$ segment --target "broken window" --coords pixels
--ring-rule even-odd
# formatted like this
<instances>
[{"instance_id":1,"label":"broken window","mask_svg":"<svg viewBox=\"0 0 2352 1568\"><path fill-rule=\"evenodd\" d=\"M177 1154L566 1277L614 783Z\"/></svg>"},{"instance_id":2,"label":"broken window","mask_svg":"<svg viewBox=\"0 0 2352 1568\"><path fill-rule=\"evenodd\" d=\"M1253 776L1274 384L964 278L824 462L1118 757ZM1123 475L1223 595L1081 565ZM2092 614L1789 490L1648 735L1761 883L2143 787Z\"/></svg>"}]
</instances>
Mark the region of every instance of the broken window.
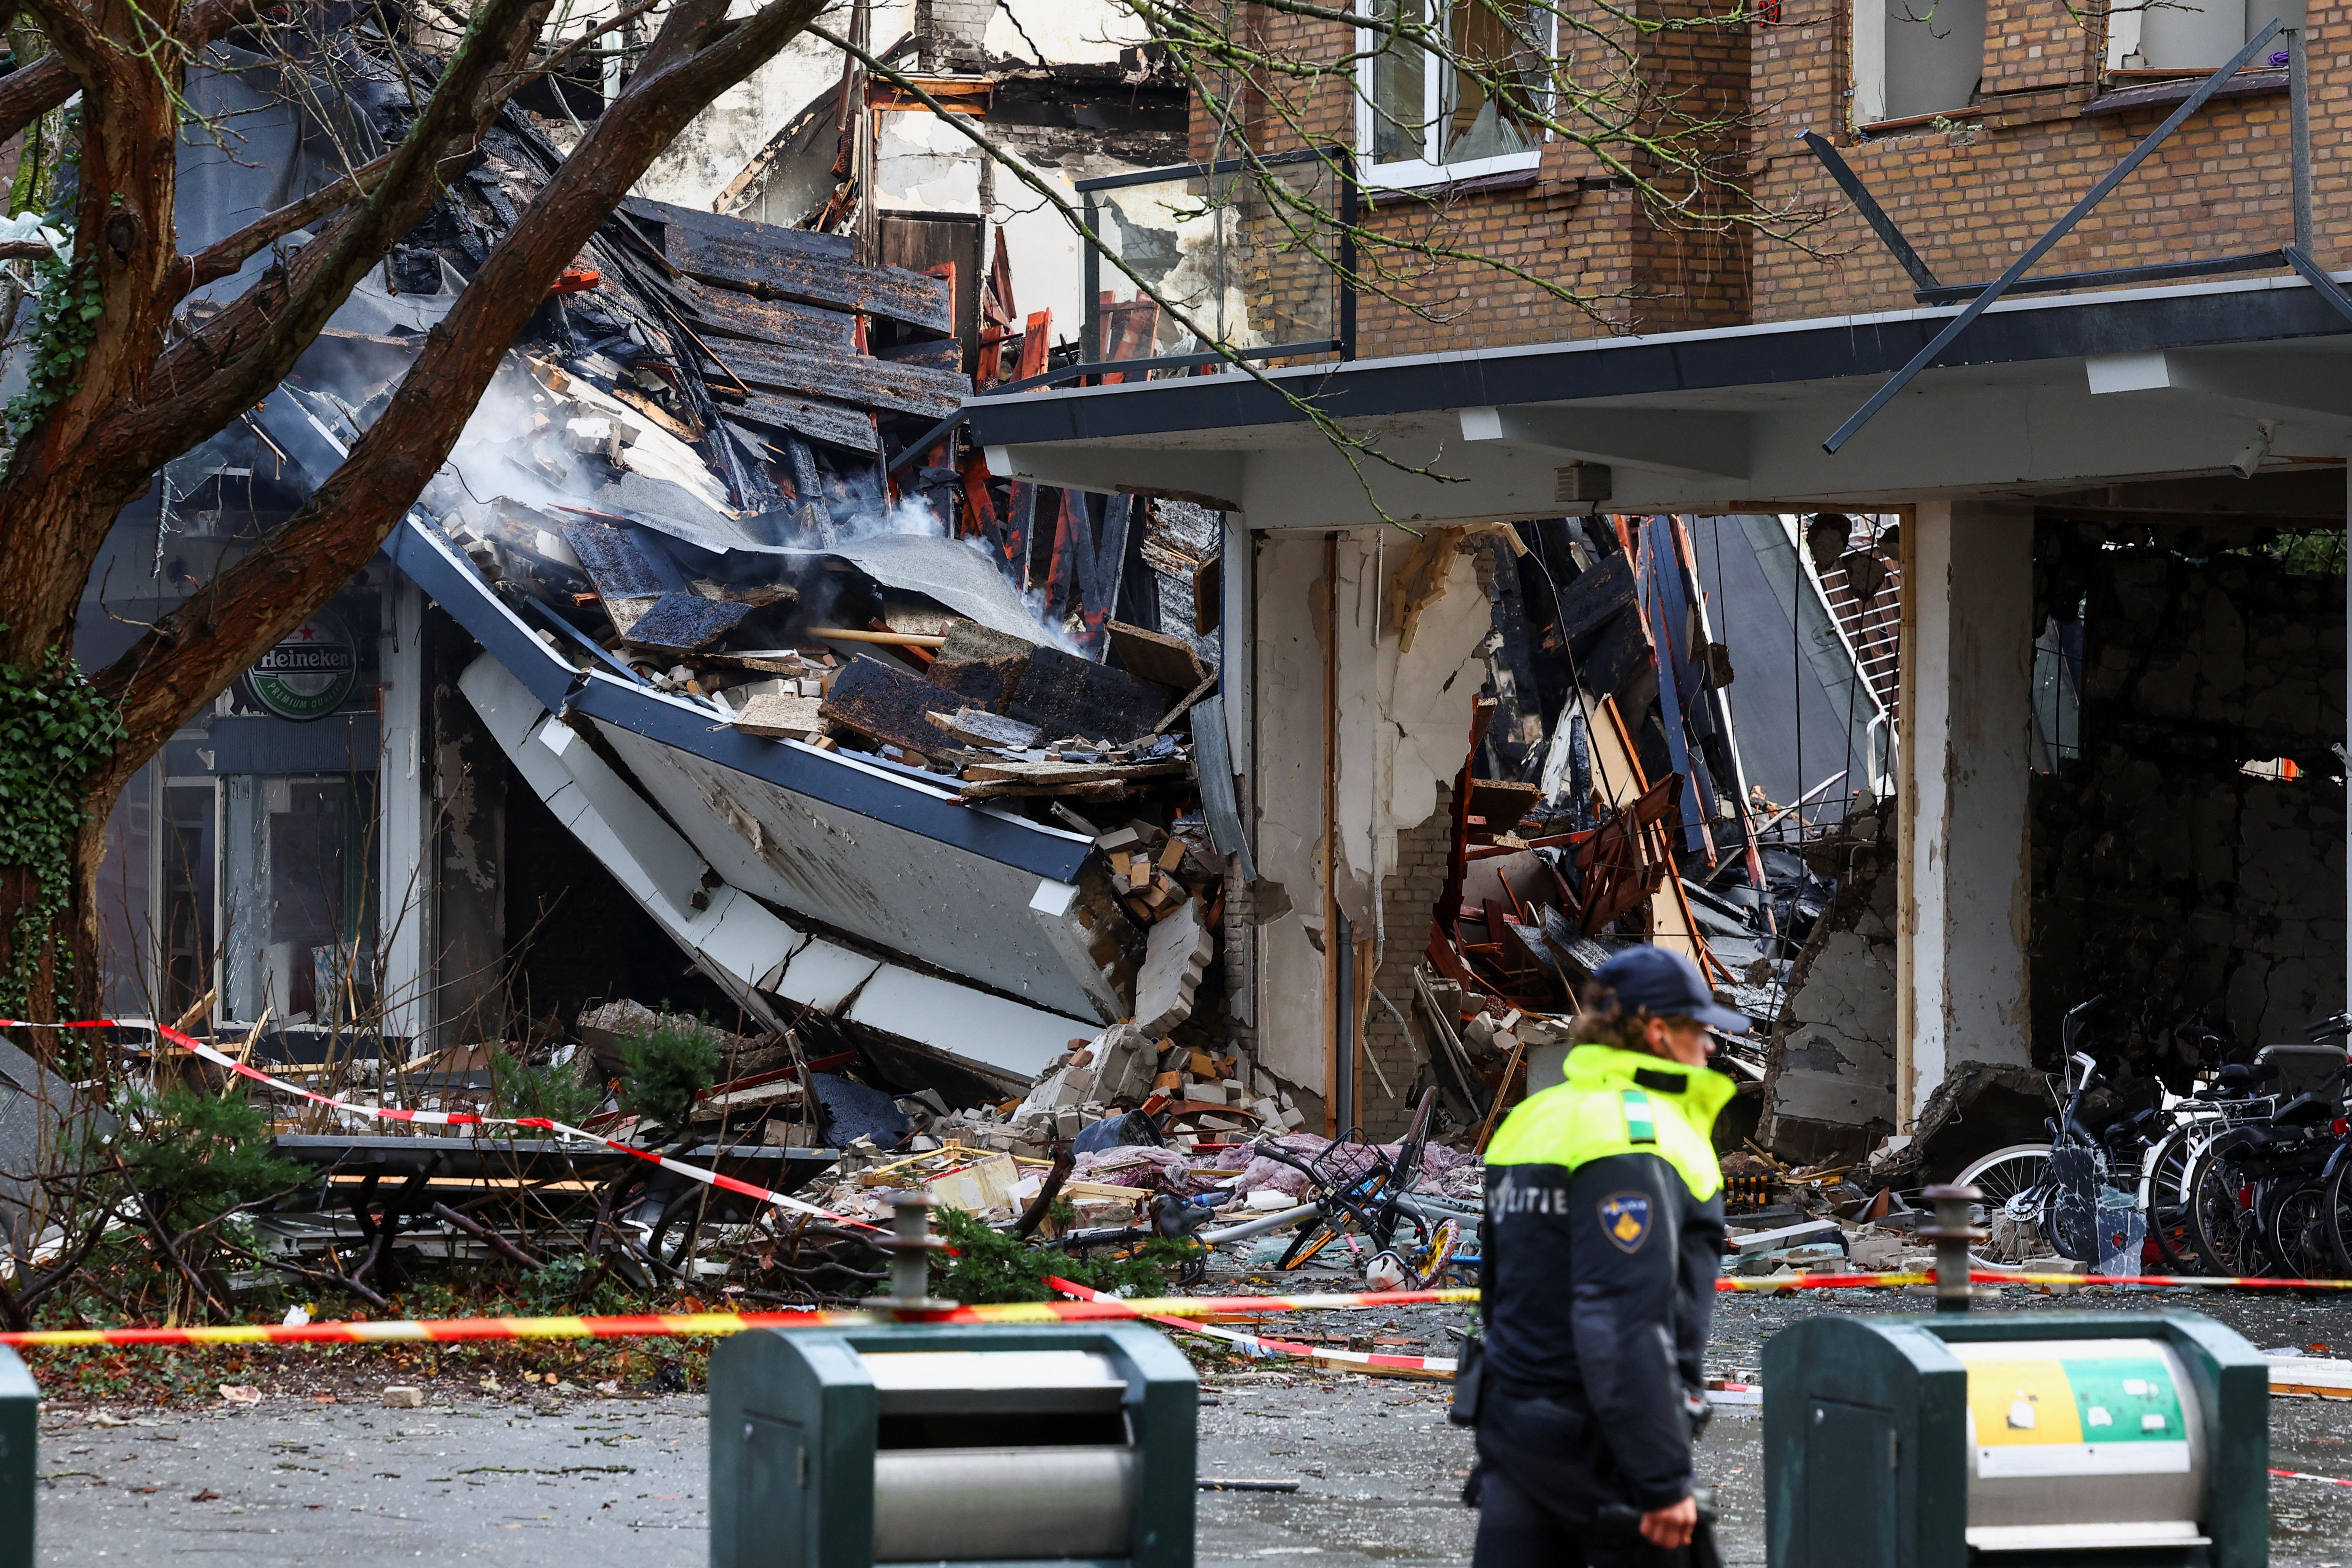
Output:
<instances>
[{"instance_id":1,"label":"broken window","mask_svg":"<svg viewBox=\"0 0 2352 1568\"><path fill-rule=\"evenodd\" d=\"M1917 120L1969 108L1974 101L1983 71L1987 15L1985 0L1856 0L1854 17L1854 119L1860 126Z\"/></svg>"},{"instance_id":2,"label":"broken window","mask_svg":"<svg viewBox=\"0 0 2352 1568\"><path fill-rule=\"evenodd\" d=\"M2061 764L2080 757L2080 691L2083 649L2083 622L2079 615L2064 623L2049 616L2036 640L2032 678L2032 767L2037 773L2055 773Z\"/></svg>"},{"instance_id":3,"label":"broken window","mask_svg":"<svg viewBox=\"0 0 2352 1568\"><path fill-rule=\"evenodd\" d=\"M2140 4L2118 5L2109 10L2106 68L2111 72L2207 72L2220 66L2274 17L2289 27L2303 26L2303 7L2290 0L2146 0ZM2277 56L2273 63L2284 64L2284 56Z\"/></svg>"},{"instance_id":4,"label":"broken window","mask_svg":"<svg viewBox=\"0 0 2352 1568\"><path fill-rule=\"evenodd\" d=\"M1461 179L1536 167L1541 136L1542 99L1551 61L1553 28L1550 13L1532 0L1377 0L1373 15L1387 22L1428 24L1436 50L1373 27L1361 30L1361 47L1367 56L1360 83L1359 146L1370 152L1368 179L1390 186Z\"/></svg>"}]
</instances>

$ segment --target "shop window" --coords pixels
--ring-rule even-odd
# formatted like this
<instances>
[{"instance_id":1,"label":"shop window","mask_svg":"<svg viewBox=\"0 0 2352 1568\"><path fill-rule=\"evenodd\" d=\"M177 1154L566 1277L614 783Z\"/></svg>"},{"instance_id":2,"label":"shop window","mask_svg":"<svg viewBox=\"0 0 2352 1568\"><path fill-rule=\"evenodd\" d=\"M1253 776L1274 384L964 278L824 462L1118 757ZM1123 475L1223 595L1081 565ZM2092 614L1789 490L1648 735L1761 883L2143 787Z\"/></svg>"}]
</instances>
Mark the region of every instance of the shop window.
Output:
<instances>
[{"instance_id":1,"label":"shop window","mask_svg":"<svg viewBox=\"0 0 2352 1568\"><path fill-rule=\"evenodd\" d=\"M183 1015L215 985L217 910L215 873L217 796L213 780L170 780L163 792L164 805L157 839L161 973L153 1013L166 1019Z\"/></svg>"},{"instance_id":2,"label":"shop window","mask_svg":"<svg viewBox=\"0 0 2352 1568\"><path fill-rule=\"evenodd\" d=\"M2109 10L2106 66L2109 72L2209 72L2221 65L2258 31L2275 17L2292 28L2303 26L2303 6L2274 0L2166 0Z\"/></svg>"},{"instance_id":3,"label":"shop window","mask_svg":"<svg viewBox=\"0 0 2352 1568\"><path fill-rule=\"evenodd\" d=\"M1551 15L1531 0L1375 0L1373 15L1384 20L1425 20L1444 29L1444 52L1431 50L1373 28L1361 31L1358 147L1365 153L1364 183L1391 188L1462 180L1536 168L1539 153L1543 97L1552 53Z\"/></svg>"},{"instance_id":4,"label":"shop window","mask_svg":"<svg viewBox=\"0 0 2352 1568\"><path fill-rule=\"evenodd\" d=\"M225 913L226 1016L242 1020L257 1019L265 1009L285 1023L341 1023L365 1018L373 1008L372 850L375 824L373 775L313 777L232 776L226 781L224 872L229 881Z\"/></svg>"},{"instance_id":5,"label":"shop window","mask_svg":"<svg viewBox=\"0 0 2352 1568\"><path fill-rule=\"evenodd\" d=\"M2074 618L2064 622L2047 617L2035 644L2032 679L2032 767L2036 773L2052 773L2081 755L2080 696L2084 647L2084 624L2080 606Z\"/></svg>"},{"instance_id":6,"label":"shop window","mask_svg":"<svg viewBox=\"0 0 2352 1568\"><path fill-rule=\"evenodd\" d=\"M1987 12L1985 0L1856 0L1853 17L1854 118L1858 125L1911 120L1969 109L1974 100L1983 73Z\"/></svg>"}]
</instances>

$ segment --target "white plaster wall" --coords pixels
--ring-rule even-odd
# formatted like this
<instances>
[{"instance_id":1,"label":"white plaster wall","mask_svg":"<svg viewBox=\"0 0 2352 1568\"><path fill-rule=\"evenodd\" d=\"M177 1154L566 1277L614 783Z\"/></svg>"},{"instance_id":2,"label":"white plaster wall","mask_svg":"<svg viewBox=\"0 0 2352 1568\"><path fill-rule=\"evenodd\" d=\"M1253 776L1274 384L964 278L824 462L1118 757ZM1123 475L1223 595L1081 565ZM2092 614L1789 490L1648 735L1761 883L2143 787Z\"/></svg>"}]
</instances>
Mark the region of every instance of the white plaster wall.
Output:
<instances>
[{"instance_id":1,"label":"white plaster wall","mask_svg":"<svg viewBox=\"0 0 2352 1568\"><path fill-rule=\"evenodd\" d=\"M1256 852L1261 877L1282 883L1293 907L1262 928L1261 1062L1294 1083L1321 1089L1326 1068L1322 935L1323 691L1325 637L1337 637L1335 891L1357 938L1370 942L1383 935L1372 898L1376 870L1384 882L1397 858L1397 835L1427 820L1437 805L1438 785L1457 774L1465 753L1470 712L1484 673L1480 651L1492 618L1473 553L1449 556L1441 592L1422 609L1409 655L1385 629L1388 600L1414 540L1397 529L1350 530L1336 542L1334 578L1325 586L1327 541L1316 534L1257 535L1255 663ZM1416 920L1412 929L1386 930L1387 951L1421 948L1428 934Z\"/></svg>"},{"instance_id":2,"label":"white plaster wall","mask_svg":"<svg viewBox=\"0 0 2352 1568\"><path fill-rule=\"evenodd\" d=\"M1040 57L1054 64L1109 63L1118 61L1122 49L1136 47L1149 40L1149 29L1130 9L1122 5L1086 3L1082 0L1001 0L985 36L985 47L991 55L1034 62Z\"/></svg>"},{"instance_id":3,"label":"white plaster wall","mask_svg":"<svg viewBox=\"0 0 2352 1568\"><path fill-rule=\"evenodd\" d=\"M916 210L970 214L981 210L982 154L972 142L951 125L927 112L895 110L876 115L876 180L880 206L887 211Z\"/></svg>"},{"instance_id":4,"label":"white plaster wall","mask_svg":"<svg viewBox=\"0 0 2352 1568\"><path fill-rule=\"evenodd\" d=\"M1900 1111L1906 1123L1949 1073L1965 1061L2031 1065L2027 967L2032 521L2031 515L1960 500L1920 503L1911 547L1916 572L1906 577L1916 605L1916 631L1906 649L1911 696L1906 713L1911 762L1907 902L1904 936L1910 1034L1905 1043Z\"/></svg>"},{"instance_id":5,"label":"white plaster wall","mask_svg":"<svg viewBox=\"0 0 2352 1568\"><path fill-rule=\"evenodd\" d=\"M1259 1034L1260 1064L1291 1083L1324 1089L1327 1050L1323 1000L1321 872L1323 634L1326 623L1325 542L1315 534L1257 535L1255 659L1256 857L1261 880L1279 884L1292 907L1261 927L1262 1009Z\"/></svg>"},{"instance_id":6,"label":"white plaster wall","mask_svg":"<svg viewBox=\"0 0 2352 1568\"><path fill-rule=\"evenodd\" d=\"M794 39L737 87L719 96L658 156L634 191L636 195L709 211L716 197L800 109L822 93L838 88L843 58L828 45L805 36ZM742 16L757 9L753 0L734 0L730 15ZM898 36L877 18L874 34L886 44ZM844 16L830 15L823 20L829 27L844 24Z\"/></svg>"}]
</instances>

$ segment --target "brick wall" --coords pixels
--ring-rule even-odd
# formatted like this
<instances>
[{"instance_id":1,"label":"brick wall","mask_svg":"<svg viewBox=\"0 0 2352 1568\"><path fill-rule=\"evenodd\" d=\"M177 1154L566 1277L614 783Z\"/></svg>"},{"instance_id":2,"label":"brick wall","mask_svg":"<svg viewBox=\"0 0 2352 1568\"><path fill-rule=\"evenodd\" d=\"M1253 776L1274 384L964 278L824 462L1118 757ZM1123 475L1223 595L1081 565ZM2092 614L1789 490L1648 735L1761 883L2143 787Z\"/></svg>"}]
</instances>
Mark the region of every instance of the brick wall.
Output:
<instances>
[{"instance_id":1,"label":"brick wall","mask_svg":"<svg viewBox=\"0 0 2352 1568\"><path fill-rule=\"evenodd\" d=\"M1436 903L1444 883L1451 822L1450 789L1440 784L1437 807L1421 826L1398 833L1394 864L1385 868L1381 887L1387 944L1373 983L1400 1013L1413 1017L1412 971L1423 959ZM1361 1120L1368 1135L1377 1140L1389 1140L1403 1132L1411 1111L1407 1099L1423 1059L1421 1048L1407 1038L1395 1015L1377 997L1372 997L1364 1030L1364 1050L1398 1093L1394 1100L1383 1094L1379 1076L1368 1067L1361 1072ZM1416 1032L1427 1026L1415 1022Z\"/></svg>"},{"instance_id":2,"label":"brick wall","mask_svg":"<svg viewBox=\"0 0 2352 1568\"><path fill-rule=\"evenodd\" d=\"M1848 122L1850 6L1840 0L1785 0L1780 24L1755 27L1752 47L1757 142L1750 165L1759 213L1821 217L1800 245L1765 238L1754 247L1754 316L1769 321L1912 308L1911 285L1796 137L1808 127L1828 135L1939 278L1955 283L1992 279L2172 109L2165 104L2118 114L2084 114L2096 96L2134 83L2100 84L2102 41L2054 0L1992 0L1984 79L1975 107L1949 121L1855 140ZM2215 100L2180 131L2037 268L2047 272L2098 268L2263 248L2292 240L2286 100L2284 90ZM2321 149L2339 142L2352 109L2352 88L2335 76L2346 38L2322 16L2311 53L2313 139ZM2352 210L2341 161L2317 159L2316 212L2322 265L2340 266L2340 253L2326 237Z\"/></svg>"},{"instance_id":3,"label":"brick wall","mask_svg":"<svg viewBox=\"0 0 2352 1568\"><path fill-rule=\"evenodd\" d=\"M1366 247L1358 307L1358 349L1366 357L1503 346L1629 331L1662 331L1746 321L1748 309L1745 230L1653 216L1597 154L1562 140L1545 142L1538 169L1474 188L1374 198L1364 225L1388 242ZM1651 170L1669 195L1702 213L1720 210L1745 163L1735 127L1749 69L1745 28L1656 32L1632 44L1637 70L1649 87L1641 118L1644 132L1704 141L1712 159L1706 175ZM1190 152L1198 160L1232 156L1241 138L1268 152L1355 142L1356 98L1334 85L1261 87L1239 82L1217 88L1224 111L1195 95ZM1244 5L1235 31L1268 52L1300 60L1336 61L1352 47L1350 30ZM1260 276L1253 297L1262 320L1281 322L1302 318L1296 275L1277 281Z\"/></svg>"},{"instance_id":4,"label":"brick wall","mask_svg":"<svg viewBox=\"0 0 2352 1568\"><path fill-rule=\"evenodd\" d=\"M1781 0L1777 22L1655 32L1636 47L1653 127L1674 114L1711 128L1725 202L1741 184L1762 231L1670 221L1647 211L1591 153L1549 142L1534 180L1505 189L1458 190L1429 203L1391 199L1367 222L1399 244L1449 246L1486 260L1424 259L1395 247L1366 259L1386 274L1360 301L1359 350L1364 356L1491 347L1627 331L1663 331L1912 308L1911 284L1796 138L1808 127L1831 137L1942 279L1962 282L1993 278L2171 109L2170 104L2088 113L2095 100L2146 82L2104 79L2101 21L2063 0L1989 0L1983 78L1974 103L1940 121L1858 138L1851 122L1851 0ZM2269 247L2292 239L2284 89L2215 100L2042 263L2043 271L2090 269ZM1328 86L1235 89L1223 127L1197 98L1191 133L1194 156L1229 155L1238 136L1270 149L1354 139L1352 94ZM2311 42L2318 260L2334 267L2347 258L2326 237L2352 215L2352 172L2329 152L2352 127L2352 80L2336 76L2352 40L2323 13ZM1244 6L1246 36L1269 50L1299 59L1335 60L1348 44L1324 24ZM1511 269L1573 291L1579 302L1561 300ZM1688 178L1651 169L1672 195L1688 189Z\"/></svg>"}]
</instances>

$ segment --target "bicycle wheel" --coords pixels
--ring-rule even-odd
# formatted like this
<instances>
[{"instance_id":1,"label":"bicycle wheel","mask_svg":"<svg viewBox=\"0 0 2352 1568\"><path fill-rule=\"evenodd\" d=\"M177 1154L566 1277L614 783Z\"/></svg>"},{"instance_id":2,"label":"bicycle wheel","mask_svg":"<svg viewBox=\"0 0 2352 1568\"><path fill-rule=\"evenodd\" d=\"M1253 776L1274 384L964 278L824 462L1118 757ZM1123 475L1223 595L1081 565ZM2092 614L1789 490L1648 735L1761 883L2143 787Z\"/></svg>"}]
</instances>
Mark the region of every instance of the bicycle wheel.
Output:
<instances>
[{"instance_id":1,"label":"bicycle wheel","mask_svg":"<svg viewBox=\"0 0 2352 1568\"><path fill-rule=\"evenodd\" d=\"M2142 1168L2139 1195L2142 1208L2147 1218L2147 1232L2168 1270L2177 1274L2197 1274L2204 1265L2196 1249L2189 1219L2189 1199L2187 1180L2200 1149L2197 1127L2184 1126L2172 1129L2150 1150Z\"/></svg>"},{"instance_id":2,"label":"bicycle wheel","mask_svg":"<svg viewBox=\"0 0 2352 1568\"><path fill-rule=\"evenodd\" d=\"M1970 1254L1979 1268L2013 1268L2021 1260L2025 1247L2039 1237L2020 1236L2016 1227L2032 1226L2040 1237L2047 1235L2043 1213L2049 1144L2017 1144L1992 1151L1962 1169L1955 1184L1976 1186L1984 1196L1973 1208L1972 1219L1990 1229L1992 1218L2000 1217L2010 1222L2001 1239Z\"/></svg>"},{"instance_id":3,"label":"bicycle wheel","mask_svg":"<svg viewBox=\"0 0 2352 1568\"><path fill-rule=\"evenodd\" d=\"M2263 1235L2266 1247L2288 1278L2302 1279L2331 1278L2334 1270L2334 1251L2328 1232L2326 1188L2316 1181L2306 1181L2273 1204Z\"/></svg>"},{"instance_id":4,"label":"bicycle wheel","mask_svg":"<svg viewBox=\"0 0 2352 1568\"><path fill-rule=\"evenodd\" d=\"M2335 1264L2339 1278L2352 1278L2352 1161L2346 1161L2327 1178L2325 1212Z\"/></svg>"},{"instance_id":5,"label":"bicycle wheel","mask_svg":"<svg viewBox=\"0 0 2352 1568\"><path fill-rule=\"evenodd\" d=\"M1316 1221L1302 1228L1275 1266L1277 1269L1286 1271L1301 1268L1313 1258L1339 1235L1339 1231L1327 1221Z\"/></svg>"},{"instance_id":6,"label":"bicycle wheel","mask_svg":"<svg viewBox=\"0 0 2352 1568\"><path fill-rule=\"evenodd\" d=\"M2201 1155L2190 1182L2189 1221L2197 1249L2204 1267L2221 1276L2260 1277L2272 1272L2272 1262L2261 1241L2261 1228L2254 1210L2252 1184L2242 1178L2232 1163L2210 1150Z\"/></svg>"}]
</instances>

